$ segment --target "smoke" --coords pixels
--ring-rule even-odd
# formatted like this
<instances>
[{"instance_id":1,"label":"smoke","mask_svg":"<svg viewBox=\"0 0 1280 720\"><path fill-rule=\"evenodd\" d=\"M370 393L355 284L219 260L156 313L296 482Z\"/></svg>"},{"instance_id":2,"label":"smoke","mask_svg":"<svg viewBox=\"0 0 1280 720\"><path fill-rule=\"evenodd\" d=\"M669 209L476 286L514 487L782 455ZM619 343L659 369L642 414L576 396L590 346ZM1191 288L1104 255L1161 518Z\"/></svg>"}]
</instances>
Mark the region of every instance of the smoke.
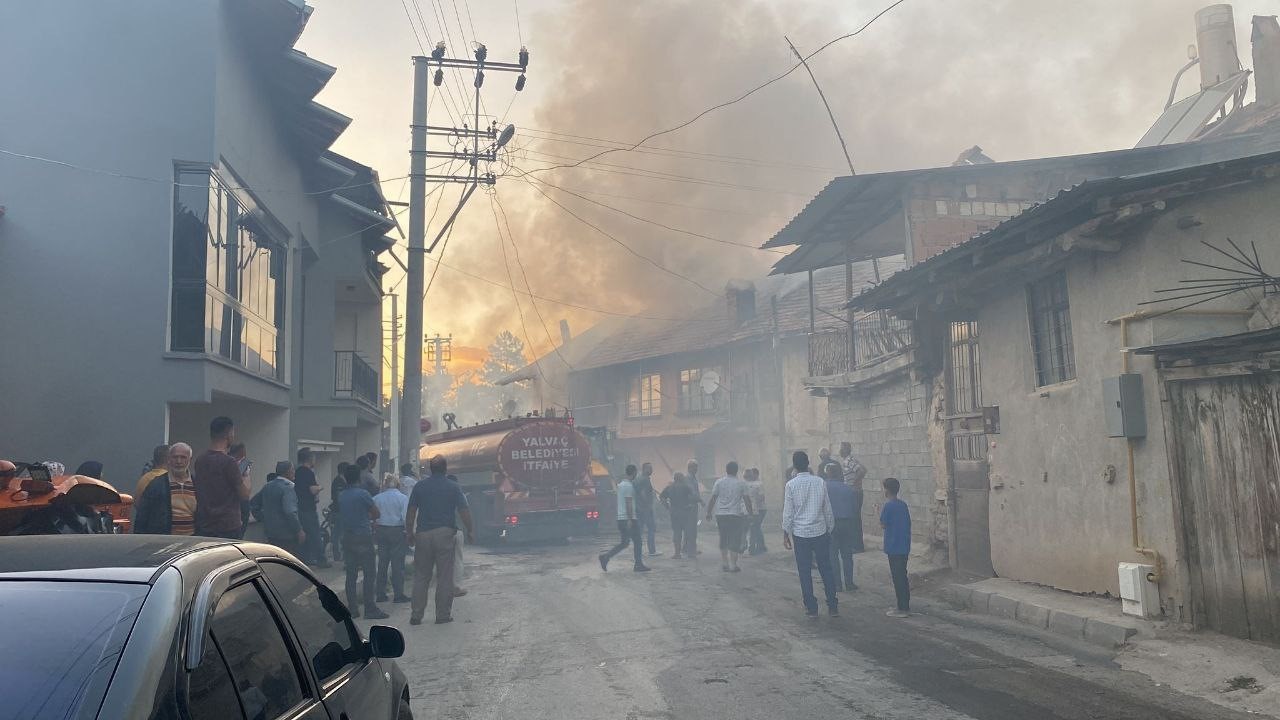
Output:
<instances>
[{"instance_id":1,"label":"smoke","mask_svg":"<svg viewBox=\"0 0 1280 720\"><path fill-rule=\"evenodd\" d=\"M544 129L590 138L637 139L736 95L794 65L784 34L804 52L855 28L889 2L764 2L760 0L571 0L525 17L529 46L536 49L537 105L512 114L530 119L514 144L511 169L497 187L521 261L508 245L507 266L516 285L523 290L522 264L535 294L614 312L685 316L722 296L728 278L762 276L779 256L671 232L628 218L544 185L543 192L672 273L660 270L582 223L532 189L522 173L602 149L550 140ZM1193 15L1201 0L1126 0L950 2L909 0L856 38L841 42L810 61L839 122L858 173L949 164L961 150L977 144L998 161L1131 147L1162 110L1171 80L1194 37ZM666 153L611 153L592 166L535 173L535 177L651 220L736 243L761 245L833 177L849 173L821 102L803 70L676 133L654 139L648 146L752 159L745 161ZM442 271L427 320L481 346L502 329L512 330L540 354L549 348L561 317L584 329L604 315L522 297L523 323L509 291ZM458 227L467 240L450 249L445 261L505 282L508 278L489 199L477 194ZM1235 2L1238 36L1248 65L1248 19L1264 2ZM1184 79L1184 94L1197 84L1193 71Z\"/></svg>"}]
</instances>

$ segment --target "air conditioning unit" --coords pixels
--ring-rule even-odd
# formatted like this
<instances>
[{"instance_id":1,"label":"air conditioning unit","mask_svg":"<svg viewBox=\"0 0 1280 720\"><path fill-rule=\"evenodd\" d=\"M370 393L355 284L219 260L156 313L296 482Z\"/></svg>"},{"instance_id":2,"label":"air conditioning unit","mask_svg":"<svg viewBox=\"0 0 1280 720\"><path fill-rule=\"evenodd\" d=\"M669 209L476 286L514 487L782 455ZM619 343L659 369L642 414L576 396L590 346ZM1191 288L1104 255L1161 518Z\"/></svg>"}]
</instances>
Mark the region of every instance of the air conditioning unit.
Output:
<instances>
[{"instance_id":1,"label":"air conditioning unit","mask_svg":"<svg viewBox=\"0 0 1280 720\"><path fill-rule=\"evenodd\" d=\"M1147 564L1122 562L1119 566L1119 583L1123 614L1146 618L1160 617L1161 612L1157 585L1148 579L1155 571L1155 566Z\"/></svg>"}]
</instances>

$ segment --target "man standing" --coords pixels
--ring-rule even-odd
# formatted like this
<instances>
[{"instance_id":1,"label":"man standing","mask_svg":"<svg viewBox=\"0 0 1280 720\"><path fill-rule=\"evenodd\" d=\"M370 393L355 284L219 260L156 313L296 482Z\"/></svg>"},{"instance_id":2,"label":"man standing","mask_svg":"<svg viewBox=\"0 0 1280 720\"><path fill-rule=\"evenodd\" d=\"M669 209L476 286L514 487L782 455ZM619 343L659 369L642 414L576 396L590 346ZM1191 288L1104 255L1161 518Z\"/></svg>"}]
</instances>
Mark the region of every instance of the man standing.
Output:
<instances>
[{"instance_id":1,"label":"man standing","mask_svg":"<svg viewBox=\"0 0 1280 720\"><path fill-rule=\"evenodd\" d=\"M719 535L719 544L722 560L722 572L740 572L738 561L742 549L741 545L746 517L753 514L753 507L746 494L748 485L737 476L739 468L737 461L730 461L726 466L726 475L717 480L714 484L705 519L710 520L714 511Z\"/></svg>"},{"instance_id":2,"label":"man standing","mask_svg":"<svg viewBox=\"0 0 1280 720\"><path fill-rule=\"evenodd\" d=\"M321 490L314 472L315 454L310 448L300 448L297 454L298 466L295 471L294 483L298 506L298 515L306 539L300 551L300 557L308 564L318 568L327 568L331 565L325 560L320 527L318 504L318 497Z\"/></svg>"},{"instance_id":3,"label":"man standing","mask_svg":"<svg viewBox=\"0 0 1280 720\"><path fill-rule=\"evenodd\" d=\"M242 539L244 527L242 504L248 501L251 493L247 474L242 472L239 464L228 452L235 439L235 424L229 417L219 416L210 422L210 448L194 462L193 477L196 497L195 530L197 535L234 539Z\"/></svg>"},{"instance_id":4,"label":"man standing","mask_svg":"<svg viewBox=\"0 0 1280 720\"><path fill-rule=\"evenodd\" d=\"M135 497L141 497L145 492L150 482L161 475L166 474L170 447L166 443L153 448L153 454L149 469L140 476L133 493Z\"/></svg>"},{"instance_id":5,"label":"man standing","mask_svg":"<svg viewBox=\"0 0 1280 720\"><path fill-rule=\"evenodd\" d=\"M830 558L833 582L838 588L843 575L843 588L847 591L853 591L857 589L854 579L853 548L854 542L853 529L857 510L853 488L844 482L842 466L834 461L827 464L823 469L823 474L834 523L830 547Z\"/></svg>"},{"instance_id":6,"label":"man standing","mask_svg":"<svg viewBox=\"0 0 1280 720\"><path fill-rule=\"evenodd\" d=\"M452 623L452 606L455 595L454 570L457 535L456 518L460 518L464 526L466 540L473 543L474 531L472 519L466 498L458 483L447 477L447 461L442 455L436 455L429 460L429 476L416 483L409 500L406 522L406 535L409 545L415 548L414 567L415 572L411 611L410 624L418 626L422 622L433 573L438 571L439 579L435 594L435 624Z\"/></svg>"},{"instance_id":7,"label":"man standing","mask_svg":"<svg viewBox=\"0 0 1280 720\"><path fill-rule=\"evenodd\" d=\"M357 458L357 465L360 470L359 483L372 496L380 493L380 485L373 473L373 461L370 457L370 454L367 453Z\"/></svg>"},{"instance_id":8,"label":"man standing","mask_svg":"<svg viewBox=\"0 0 1280 720\"><path fill-rule=\"evenodd\" d=\"M696 493L689 483L684 473L676 472L672 481L662 492L659 497L670 514L673 535L674 559L681 559L685 551L691 558L695 550L693 536L697 523L698 502Z\"/></svg>"},{"instance_id":9,"label":"man standing","mask_svg":"<svg viewBox=\"0 0 1280 720\"><path fill-rule=\"evenodd\" d=\"M839 448L839 454L844 482L859 489L863 479L867 473L867 469L852 453L851 443L847 441L842 441Z\"/></svg>"},{"instance_id":10,"label":"man standing","mask_svg":"<svg viewBox=\"0 0 1280 720\"><path fill-rule=\"evenodd\" d=\"M749 521L748 553L754 556L767 552L763 530L763 524L766 513L764 484L758 468L750 468L746 479L747 485L747 495L755 511Z\"/></svg>"},{"instance_id":11,"label":"man standing","mask_svg":"<svg viewBox=\"0 0 1280 720\"><path fill-rule=\"evenodd\" d=\"M339 510L339 499L342 493L346 488L346 469L350 463L338 462L335 476L331 483L330 492L331 503L329 507L331 511L330 522L330 538L333 560L342 561L341 542L342 535L341 514Z\"/></svg>"},{"instance_id":12,"label":"man standing","mask_svg":"<svg viewBox=\"0 0 1280 720\"><path fill-rule=\"evenodd\" d=\"M905 502L899 499L900 483L896 478L884 478L882 483L886 500L881 510L880 521L884 530L883 541L884 550L888 558L897 602L896 608L887 612L888 617L905 618L910 616L910 593L907 569L911 540L911 522L909 509Z\"/></svg>"},{"instance_id":13,"label":"man standing","mask_svg":"<svg viewBox=\"0 0 1280 720\"><path fill-rule=\"evenodd\" d=\"M805 451L795 451L792 458L792 466L797 472L787 483L785 490L782 523L784 547L794 550L806 613L811 619L818 616L817 599L813 592L812 569L815 557L823 584L829 612L832 617L838 616L836 586L831 572L829 551L831 530L835 527L824 480L809 473L809 459Z\"/></svg>"},{"instance_id":14,"label":"man standing","mask_svg":"<svg viewBox=\"0 0 1280 720\"><path fill-rule=\"evenodd\" d=\"M373 498L379 514L374 526L378 560L376 586L378 602L387 602L388 567L390 567L390 580L394 593L393 603L410 602L404 591L405 559L407 544L405 523L410 499L400 489L400 480L392 473L387 473L381 492Z\"/></svg>"},{"instance_id":15,"label":"man standing","mask_svg":"<svg viewBox=\"0 0 1280 720\"><path fill-rule=\"evenodd\" d=\"M298 497L293 480L294 470L293 464L287 461L279 461L261 493L261 518L267 542L295 555L299 555L307 537L300 520Z\"/></svg>"},{"instance_id":16,"label":"man standing","mask_svg":"<svg viewBox=\"0 0 1280 720\"><path fill-rule=\"evenodd\" d=\"M653 469L651 463L646 462L642 464L640 475L634 482L636 496L637 516L642 532L647 536L648 552L649 557L661 555L655 548L656 524L655 509L656 491L652 483Z\"/></svg>"},{"instance_id":17,"label":"man standing","mask_svg":"<svg viewBox=\"0 0 1280 720\"><path fill-rule=\"evenodd\" d=\"M413 487L419 481L411 463L405 463L401 466L400 473L400 491L407 497L411 495Z\"/></svg>"},{"instance_id":18,"label":"man standing","mask_svg":"<svg viewBox=\"0 0 1280 720\"><path fill-rule=\"evenodd\" d=\"M365 619L384 619L389 616L375 604L376 557L371 522L380 516L371 494L361 485L361 472L358 466L352 465L344 469L346 485L339 498L339 512L341 519L343 552L345 557L346 582L345 587L347 603L353 617L360 617L360 606L357 602L357 581L359 574L363 573L362 591L360 598L363 602Z\"/></svg>"},{"instance_id":19,"label":"man standing","mask_svg":"<svg viewBox=\"0 0 1280 720\"><path fill-rule=\"evenodd\" d=\"M686 471L687 481L694 492L697 506L703 505L701 481L698 477L699 466L696 460L688 460ZM697 548L698 521L696 507L691 527L686 535L686 543L689 547L686 551L686 557L695 557L700 553Z\"/></svg>"},{"instance_id":20,"label":"man standing","mask_svg":"<svg viewBox=\"0 0 1280 720\"><path fill-rule=\"evenodd\" d=\"M194 534L194 515L196 507L195 491L191 476L192 449L186 443L175 443L169 450L164 473L152 479L135 504L132 531L137 534L168 534L189 536Z\"/></svg>"},{"instance_id":21,"label":"man standing","mask_svg":"<svg viewBox=\"0 0 1280 720\"><path fill-rule=\"evenodd\" d=\"M651 569L643 564L640 532L637 511L636 494L634 482L638 472L634 465L627 465L625 469L625 479L617 484L617 520L620 537L619 543L597 557L603 570L607 571L608 562L629 545L633 546L634 565L633 570L637 572L647 572Z\"/></svg>"}]
</instances>

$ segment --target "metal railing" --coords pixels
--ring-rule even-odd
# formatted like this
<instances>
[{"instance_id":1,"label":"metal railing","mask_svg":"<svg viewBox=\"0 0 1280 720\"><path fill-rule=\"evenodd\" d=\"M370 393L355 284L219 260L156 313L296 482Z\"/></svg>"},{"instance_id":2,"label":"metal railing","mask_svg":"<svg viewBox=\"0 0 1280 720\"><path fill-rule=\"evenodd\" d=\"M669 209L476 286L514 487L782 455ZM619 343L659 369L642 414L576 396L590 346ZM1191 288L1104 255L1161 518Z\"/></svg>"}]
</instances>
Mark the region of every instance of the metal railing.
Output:
<instances>
[{"instance_id":1,"label":"metal railing","mask_svg":"<svg viewBox=\"0 0 1280 720\"><path fill-rule=\"evenodd\" d=\"M354 351L335 351L335 379L334 392L336 397L357 399L365 402L375 408L380 408L379 378L377 371Z\"/></svg>"},{"instance_id":2,"label":"metal railing","mask_svg":"<svg viewBox=\"0 0 1280 720\"><path fill-rule=\"evenodd\" d=\"M825 329L809 335L809 375L815 377L836 375L870 365L882 359L902 352L913 345L912 322L895 318L882 310L856 317L851 327Z\"/></svg>"}]
</instances>

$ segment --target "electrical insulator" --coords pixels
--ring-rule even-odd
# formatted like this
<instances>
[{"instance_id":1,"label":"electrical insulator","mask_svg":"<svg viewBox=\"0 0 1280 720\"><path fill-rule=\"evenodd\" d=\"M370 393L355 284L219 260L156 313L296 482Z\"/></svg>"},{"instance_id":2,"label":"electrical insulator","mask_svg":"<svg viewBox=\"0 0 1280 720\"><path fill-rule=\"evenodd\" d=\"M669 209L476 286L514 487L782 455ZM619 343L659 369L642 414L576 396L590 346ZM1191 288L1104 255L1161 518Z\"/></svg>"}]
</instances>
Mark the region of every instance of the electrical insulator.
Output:
<instances>
[{"instance_id":1,"label":"electrical insulator","mask_svg":"<svg viewBox=\"0 0 1280 720\"><path fill-rule=\"evenodd\" d=\"M433 82L434 86L439 87L443 84L444 74L442 70L438 68L434 73Z\"/></svg>"},{"instance_id":2,"label":"electrical insulator","mask_svg":"<svg viewBox=\"0 0 1280 720\"><path fill-rule=\"evenodd\" d=\"M487 56L487 51L486 46L479 43L475 51L475 57L478 62L483 63Z\"/></svg>"},{"instance_id":3,"label":"electrical insulator","mask_svg":"<svg viewBox=\"0 0 1280 720\"><path fill-rule=\"evenodd\" d=\"M525 86L526 82L526 77L523 73L518 76L515 86L515 90L518 92L523 90Z\"/></svg>"},{"instance_id":4,"label":"electrical insulator","mask_svg":"<svg viewBox=\"0 0 1280 720\"><path fill-rule=\"evenodd\" d=\"M445 54L446 48L444 41L439 41L431 53L431 57L438 61L443 59Z\"/></svg>"},{"instance_id":5,"label":"electrical insulator","mask_svg":"<svg viewBox=\"0 0 1280 720\"><path fill-rule=\"evenodd\" d=\"M475 77L474 86L477 88L481 88L483 84L484 80L484 74L482 70L478 70Z\"/></svg>"},{"instance_id":6,"label":"electrical insulator","mask_svg":"<svg viewBox=\"0 0 1280 720\"><path fill-rule=\"evenodd\" d=\"M529 61L529 53L526 47L522 46L519 52L519 64L522 69L526 69Z\"/></svg>"}]
</instances>

